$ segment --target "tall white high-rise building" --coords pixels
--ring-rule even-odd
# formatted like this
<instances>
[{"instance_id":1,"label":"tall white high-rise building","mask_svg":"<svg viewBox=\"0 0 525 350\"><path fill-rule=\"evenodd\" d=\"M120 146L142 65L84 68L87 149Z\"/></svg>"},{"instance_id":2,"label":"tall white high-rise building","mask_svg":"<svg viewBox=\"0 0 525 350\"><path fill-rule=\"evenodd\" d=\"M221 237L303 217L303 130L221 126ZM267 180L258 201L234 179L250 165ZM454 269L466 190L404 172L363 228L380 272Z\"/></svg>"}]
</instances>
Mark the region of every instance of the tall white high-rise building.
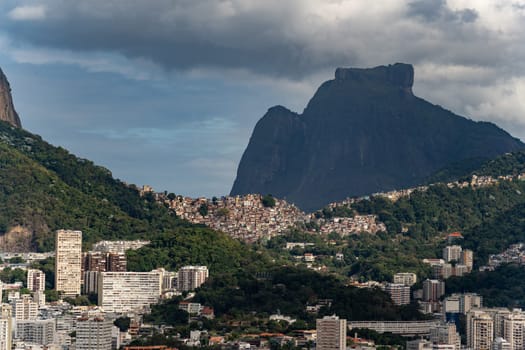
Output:
<instances>
[{"instance_id":1,"label":"tall white high-rise building","mask_svg":"<svg viewBox=\"0 0 525 350\"><path fill-rule=\"evenodd\" d=\"M183 266L178 272L178 289L181 291L191 291L201 286L205 282L209 275L208 268L205 266Z\"/></svg>"},{"instance_id":2,"label":"tall white high-rise building","mask_svg":"<svg viewBox=\"0 0 525 350\"><path fill-rule=\"evenodd\" d=\"M81 263L82 231L62 230L58 230L56 233L55 248L56 246L55 269L55 288L58 292L62 292L66 296L75 296L81 294Z\"/></svg>"},{"instance_id":3,"label":"tall white high-rise building","mask_svg":"<svg viewBox=\"0 0 525 350\"><path fill-rule=\"evenodd\" d=\"M161 295L162 275L159 271L153 271L149 272L100 272L98 275L98 304L103 308L105 312L140 312L151 304L157 303Z\"/></svg>"},{"instance_id":4,"label":"tall white high-rise building","mask_svg":"<svg viewBox=\"0 0 525 350\"><path fill-rule=\"evenodd\" d=\"M12 350L12 332L13 328L12 311L11 306L7 304L1 304L0 307L0 350Z\"/></svg>"},{"instance_id":5,"label":"tall white high-rise building","mask_svg":"<svg viewBox=\"0 0 525 350\"><path fill-rule=\"evenodd\" d=\"M112 350L112 331L113 323L109 318L105 318L101 316L91 318L87 317L78 318L77 322L76 337L76 350Z\"/></svg>"},{"instance_id":6,"label":"tall white high-rise building","mask_svg":"<svg viewBox=\"0 0 525 350\"><path fill-rule=\"evenodd\" d=\"M402 273L398 273L394 274L393 279L393 283L407 285L405 286L410 286L414 285L417 281L417 275L414 273L410 273L404 272Z\"/></svg>"},{"instance_id":7,"label":"tall white high-rise building","mask_svg":"<svg viewBox=\"0 0 525 350\"><path fill-rule=\"evenodd\" d=\"M474 349L485 350L491 350L492 348L494 336L494 320L489 314L482 311L470 311L467 315L467 347Z\"/></svg>"},{"instance_id":8,"label":"tall white high-rise building","mask_svg":"<svg viewBox=\"0 0 525 350\"><path fill-rule=\"evenodd\" d=\"M28 269L27 272L27 287L30 291L34 292L39 291L44 291L45 289L45 274L43 271L35 269Z\"/></svg>"},{"instance_id":9,"label":"tall white high-rise building","mask_svg":"<svg viewBox=\"0 0 525 350\"><path fill-rule=\"evenodd\" d=\"M509 342L512 350L523 350L525 347L525 315L522 311L518 311L504 316L503 321L503 338Z\"/></svg>"},{"instance_id":10,"label":"tall white high-rise building","mask_svg":"<svg viewBox=\"0 0 525 350\"><path fill-rule=\"evenodd\" d=\"M341 319L335 315L333 316L326 316L321 319L316 320L317 339L316 350L346 350L346 344L347 324L346 319Z\"/></svg>"}]
</instances>

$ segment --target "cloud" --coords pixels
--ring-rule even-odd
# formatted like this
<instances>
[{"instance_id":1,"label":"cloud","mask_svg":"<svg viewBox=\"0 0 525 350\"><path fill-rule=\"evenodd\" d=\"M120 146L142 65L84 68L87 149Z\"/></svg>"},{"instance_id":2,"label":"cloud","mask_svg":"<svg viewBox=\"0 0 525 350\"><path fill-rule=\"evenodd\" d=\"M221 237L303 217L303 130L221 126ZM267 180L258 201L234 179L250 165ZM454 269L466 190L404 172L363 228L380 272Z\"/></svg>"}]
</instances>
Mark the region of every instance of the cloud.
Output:
<instances>
[{"instance_id":1,"label":"cloud","mask_svg":"<svg viewBox=\"0 0 525 350\"><path fill-rule=\"evenodd\" d=\"M135 80L147 80L158 79L162 74L162 68L145 58L139 58L131 59L115 53L94 52L82 53L69 50L32 47L18 48L13 48L11 44L8 51L11 58L20 63L26 63L39 65L50 64L62 64L79 66L90 72L98 73L102 72L119 74ZM0 48L2 43L0 42Z\"/></svg>"},{"instance_id":2,"label":"cloud","mask_svg":"<svg viewBox=\"0 0 525 350\"><path fill-rule=\"evenodd\" d=\"M84 137L100 137L108 144L132 140L145 147L170 145L184 154L192 155L197 161L177 155L177 162L202 173L229 167L231 175L256 121L270 105L283 104L300 113L321 82L332 78L334 69L339 66L367 67L398 62L412 63L415 67L415 94L472 119L493 121L518 137L525 138L525 13L525 0L395 0L390 1L342 0L155 0L93 0L89 1L51 0L1 0L0 5L0 53L19 63L41 66L66 66L73 71L79 67L102 81L94 84L93 90L110 88L116 96L108 104L107 111L92 103L98 95L86 103L81 96L74 100L80 114L71 117L70 126L93 131L79 115L106 130L106 134L84 133ZM84 91L86 81L60 82L71 90ZM116 83L118 75L133 80ZM221 181L226 182L226 171L221 170ZM221 164L214 168L213 159L220 159ZM216 128L229 125L228 131ZM227 150L219 155L217 149ZM231 180L222 188L229 188Z\"/></svg>"},{"instance_id":3,"label":"cloud","mask_svg":"<svg viewBox=\"0 0 525 350\"><path fill-rule=\"evenodd\" d=\"M13 8L8 14L8 17L16 21L22 21L41 20L46 17L46 7L43 5L38 5L36 6L21 6Z\"/></svg>"},{"instance_id":4,"label":"cloud","mask_svg":"<svg viewBox=\"0 0 525 350\"><path fill-rule=\"evenodd\" d=\"M479 15L475 9L468 8L459 10L453 10L448 7L446 0L418 0L409 3L408 6L409 9L408 14L413 16L417 16L426 21L431 21L444 20L448 22L460 21L461 22L468 23L475 22Z\"/></svg>"}]
</instances>

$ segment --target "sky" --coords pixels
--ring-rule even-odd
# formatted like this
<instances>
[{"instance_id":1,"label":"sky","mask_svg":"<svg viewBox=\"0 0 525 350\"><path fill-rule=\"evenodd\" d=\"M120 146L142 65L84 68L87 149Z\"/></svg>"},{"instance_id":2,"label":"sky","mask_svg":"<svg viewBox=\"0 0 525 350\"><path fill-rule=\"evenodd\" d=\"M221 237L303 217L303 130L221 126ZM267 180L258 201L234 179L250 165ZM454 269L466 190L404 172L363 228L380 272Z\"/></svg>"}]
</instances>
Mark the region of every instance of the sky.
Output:
<instances>
[{"instance_id":1,"label":"sky","mask_svg":"<svg viewBox=\"0 0 525 350\"><path fill-rule=\"evenodd\" d=\"M192 196L219 196L228 194L234 181L238 164L256 122L274 105L283 105L300 113L323 81L332 79L336 67L371 67L399 62L412 63L415 68L414 94L470 119L494 122L516 137L525 140L525 0L519 0L263 0L0 0L0 66L10 81L15 105L25 129L42 136L45 140L110 169L115 177L130 183L151 185L157 190Z\"/></svg>"}]
</instances>

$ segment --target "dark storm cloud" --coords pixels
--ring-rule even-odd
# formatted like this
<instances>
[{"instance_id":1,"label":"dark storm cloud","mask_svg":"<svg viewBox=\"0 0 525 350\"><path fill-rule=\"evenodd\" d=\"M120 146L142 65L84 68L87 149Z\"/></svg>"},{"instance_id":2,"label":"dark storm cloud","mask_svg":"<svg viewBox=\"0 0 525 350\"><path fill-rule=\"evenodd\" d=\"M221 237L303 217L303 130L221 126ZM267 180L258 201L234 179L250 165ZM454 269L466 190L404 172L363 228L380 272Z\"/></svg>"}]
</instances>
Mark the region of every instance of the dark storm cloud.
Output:
<instances>
[{"instance_id":1,"label":"dark storm cloud","mask_svg":"<svg viewBox=\"0 0 525 350\"><path fill-rule=\"evenodd\" d=\"M352 52L331 54L325 58L314 51L315 47L300 33L292 33L295 13L301 4L295 1L280 3L274 11L271 6L260 6L253 2L221 1L127 1L123 7L123 1L97 0L86 2L50 0L41 3L45 8L45 18L35 21L7 20L1 21L0 27L9 32L15 40L39 46L80 51L113 51L132 58L147 58L167 69L185 70L206 67L216 67L230 69L244 69L258 73L299 77L328 64L334 60L344 62L351 58ZM13 8L17 2L10 1Z\"/></svg>"}]
</instances>

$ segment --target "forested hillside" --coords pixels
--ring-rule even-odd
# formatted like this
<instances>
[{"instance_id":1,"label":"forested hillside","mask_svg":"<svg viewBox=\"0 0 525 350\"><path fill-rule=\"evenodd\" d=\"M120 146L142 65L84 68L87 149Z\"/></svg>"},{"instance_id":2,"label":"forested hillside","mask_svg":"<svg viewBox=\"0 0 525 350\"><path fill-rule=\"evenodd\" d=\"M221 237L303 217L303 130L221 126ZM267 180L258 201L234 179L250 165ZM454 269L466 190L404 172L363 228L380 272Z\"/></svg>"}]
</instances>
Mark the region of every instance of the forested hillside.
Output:
<instances>
[{"instance_id":1,"label":"forested hillside","mask_svg":"<svg viewBox=\"0 0 525 350\"><path fill-rule=\"evenodd\" d=\"M480 187L467 186L463 188L438 184L429 186L427 190L419 190L396 201L392 201L382 196L375 196L333 209L326 208L318 214L328 217L334 214L341 216L351 216L357 214L376 214L386 225L388 232L383 234L353 236L348 238L343 251L349 266L346 272L380 280L387 279L394 273L403 270L410 270L424 275L429 273L428 266L420 262L424 258L436 258L441 256L441 249L447 244L446 237L449 232L460 231L465 238L457 243L474 251L476 265L483 264L488 258L489 254L499 253L511 244L525 241L525 182L515 177L512 181L500 179L496 184ZM499 157L486 163L471 174L492 176L517 175L525 171L525 155L522 151ZM461 178L466 179L471 175L465 174Z\"/></svg>"}]
</instances>

